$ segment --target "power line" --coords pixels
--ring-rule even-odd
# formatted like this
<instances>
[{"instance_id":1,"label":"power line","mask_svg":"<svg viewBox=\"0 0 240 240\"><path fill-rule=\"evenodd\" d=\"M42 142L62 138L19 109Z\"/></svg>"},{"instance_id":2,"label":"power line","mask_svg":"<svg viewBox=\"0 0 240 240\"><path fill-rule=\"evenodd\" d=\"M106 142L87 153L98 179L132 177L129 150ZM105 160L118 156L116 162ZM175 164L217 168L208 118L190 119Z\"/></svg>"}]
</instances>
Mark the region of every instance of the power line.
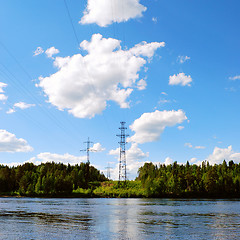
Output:
<instances>
[{"instance_id":1,"label":"power line","mask_svg":"<svg viewBox=\"0 0 240 240\"><path fill-rule=\"evenodd\" d=\"M22 92L25 95L29 96L35 104L39 105L38 106L45 115L50 119L61 129L69 136L69 132L55 116L42 107L41 106L42 103L36 98L34 94L21 84L20 83L15 75L2 63L0 63L1 65L5 70L5 72L2 71L8 78L16 87L17 90ZM24 71L24 72L28 77L31 81L32 79L30 75L13 55L7 48L6 46L1 43L1 40L0 42L1 44L7 52L16 62ZM75 135L76 138L79 139L75 132L72 131L72 134Z\"/></svg>"},{"instance_id":2,"label":"power line","mask_svg":"<svg viewBox=\"0 0 240 240\"><path fill-rule=\"evenodd\" d=\"M80 46L80 42L77 35L76 30L74 26L70 11L69 12L69 8L66 0L64 0L64 4L68 15L69 20L71 24L72 29L74 33L75 38L78 45L79 46ZM84 57L84 55L82 59L84 67L86 70L88 76L90 80L91 81L90 86L91 87L93 92L94 92L96 96L97 94L97 92L95 87L94 84L93 78L91 74L88 69L87 65L85 61ZM105 120L105 125L106 125L110 133L112 133L112 131L109 126L110 126L104 114L102 115L103 117L104 122Z\"/></svg>"},{"instance_id":3,"label":"power line","mask_svg":"<svg viewBox=\"0 0 240 240\"><path fill-rule=\"evenodd\" d=\"M78 37L76 33L76 31L74 27L71 15L67 4L66 0L64 0L64 2L68 15L72 28L77 42L79 48L80 43Z\"/></svg>"},{"instance_id":4,"label":"power line","mask_svg":"<svg viewBox=\"0 0 240 240\"><path fill-rule=\"evenodd\" d=\"M79 151L86 152L87 156L86 169L85 180L88 185L90 173L90 163L89 154L90 150L92 152L97 152L96 150L92 149L91 150L90 144L94 142L91 142L89 136L88 139L86 142L84 142L86 145L86 149L83 149Z\"/></svg>"},{"instance_id":5,"label":"power line","mask_svg":"<svg viewBox=\"0 0 240 240\"><path fill-rule=\"evenodd\" d=\"M89 156L89 152L92 151L96 151L90 148L90 144L94 142L91 142L89 136L88 139L86 142L84 142L86 145L86 149L79 150L82 152L86 152L87 156L87 163L90 164Z\"/></svg>"}]
</instances>

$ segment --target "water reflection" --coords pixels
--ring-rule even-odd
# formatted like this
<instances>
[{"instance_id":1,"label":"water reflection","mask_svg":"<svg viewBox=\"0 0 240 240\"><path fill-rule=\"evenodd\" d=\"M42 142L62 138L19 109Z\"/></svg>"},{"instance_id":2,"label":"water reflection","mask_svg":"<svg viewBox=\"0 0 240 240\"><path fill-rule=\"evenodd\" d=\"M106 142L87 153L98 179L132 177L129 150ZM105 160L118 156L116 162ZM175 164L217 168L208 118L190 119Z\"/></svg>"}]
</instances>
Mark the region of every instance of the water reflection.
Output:
<instances>
[{"instance_id":1,"label":"water reflection","mask_svg":"<svg viewBox=\"0 0 240 240\"><path fill-rule=\"evenodd\" d=\"M32 199L28 198L22 199L11 198L5 199L0 199L0 239L67 239L137 239L141 240L148 239L230 239L240 239L240 201L209 200L185 200L163 199Z\"/></svg>"}]
</instances>

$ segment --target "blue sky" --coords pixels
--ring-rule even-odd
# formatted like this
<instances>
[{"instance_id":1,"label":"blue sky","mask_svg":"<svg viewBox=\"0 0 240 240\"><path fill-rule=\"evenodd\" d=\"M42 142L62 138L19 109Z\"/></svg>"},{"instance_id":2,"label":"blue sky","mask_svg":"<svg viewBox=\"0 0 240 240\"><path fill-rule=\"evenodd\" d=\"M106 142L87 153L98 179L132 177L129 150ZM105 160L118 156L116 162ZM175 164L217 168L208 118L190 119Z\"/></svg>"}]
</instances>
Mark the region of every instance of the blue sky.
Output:
<instances>
[{"instance_id":1,"label":"blue sky","mask_svg":"<svg viewBox=\"0 0 240 240\"><path fill-rule=\"evenodd\" d=\"M129 178L136 176L137 168L147 161L158 163L185 162L198 163L206 159L212 164L221 163L223 159L240 162L239 131L240 52L239 37L239 26L240 18L238 11L240 5L239 1L200 1L126 0L44 1L3 1L0 11L0 136L0 164L19 164L29 161L36 163L54 161L74 164L85 160L85 155L78 150L85 148L83 143L89 137L95 144L94 148L99 151L90 154L90 162L104 172L109 162L113 169L112 174L116 176L118 157L118 140L116 136L119 132L120 121L126 121L129 135L127 159Z\"/></svg>"}]
</instances>

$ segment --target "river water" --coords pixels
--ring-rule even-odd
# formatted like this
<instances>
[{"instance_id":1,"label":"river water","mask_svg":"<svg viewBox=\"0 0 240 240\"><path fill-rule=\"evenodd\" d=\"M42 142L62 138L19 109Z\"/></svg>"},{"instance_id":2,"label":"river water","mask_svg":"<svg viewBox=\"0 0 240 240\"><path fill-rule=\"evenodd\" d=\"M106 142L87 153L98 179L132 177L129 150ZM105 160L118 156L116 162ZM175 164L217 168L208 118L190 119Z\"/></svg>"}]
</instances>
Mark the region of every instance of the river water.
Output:
<instances>
[{"instance_id":1,"label":"river water","mask_svg":"<svg viewBox=\"0 0 240 240\"><path fill-rule=\"evenodd\" d=\"M140 240L149 239L222 239L240 239L240 200L198 200L150 199L51 199L29 198L0 198L0 239L85 239L119 239L117 240L132 239Z\"/></svg>"}]
</instances>

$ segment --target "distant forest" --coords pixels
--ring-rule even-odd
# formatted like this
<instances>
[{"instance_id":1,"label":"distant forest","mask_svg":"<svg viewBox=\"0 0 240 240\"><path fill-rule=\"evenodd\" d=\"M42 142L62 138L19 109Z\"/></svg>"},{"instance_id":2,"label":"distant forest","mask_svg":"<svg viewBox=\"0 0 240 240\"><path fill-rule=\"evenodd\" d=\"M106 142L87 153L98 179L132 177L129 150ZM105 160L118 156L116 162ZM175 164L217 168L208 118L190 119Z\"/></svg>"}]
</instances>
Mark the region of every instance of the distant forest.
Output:
<instances>
[{"instance_id":1,"label":"distant forest","mask_svg":"<svg viewBox=\"0 0 240 240\"><path fill-rule=\"evenodd\" d=\"M224 162L218 165L211 165L207 162L204 162L200 165L190 165L188 161L185 165L180 165L175 162L170 165L161 164L157 166L152 163L146 163L139 168L137 178L133 181L120 182L109 180L95 168L87 163L83 163L74 166L57 163L46 163L37 166L31 163L26 163L20 166L15 167L11 167L0 165L0 196L21 196L54 197L183 197L208 197L221 198L240 197L240 164L235 164L232 160L229 163Z\"/></svg>"},{"instance_id":2,"label":"distant forest","mask_svg":"<svg viewBox=\"0 0 240 240\"><path fill-rule=\"evenodd\" d=\"M168 196L175 196L218 197L240 197L240 164L234 164L233 160L227 164L225 159L222 164L216 165L211 165L207 162L202 162L202 165L190 165L188 161L185 165L180 165L175 162L171 165L166 166L164 165L157 166L151 163L145 163L145 165L139 169L137 179L141 181L143 187L145 188L147 196L157 197Z\"/></svg>"},{"instance_id":3,"label":"distant forest","mask_svg":"<svg viewBox=\"0 0 240 240\"><path fill-rule=\"evenodd\" d=\"M95 184L99 184L99 182L106 181L107 179L104 175L100 173L97 169L87 163L83 163L74 166L61 164L62 163L47 163L37 166L31 163L26 163L22 165L15 167L10 168L7 166L0 165L0 193L9 193L13 194L16 193L22 195L27 195L31 196L38 195L59 195L63 194L66 195L71 194L74 190L81 189L86 189L90 187Z\"/></svg>"}]
</instances>

